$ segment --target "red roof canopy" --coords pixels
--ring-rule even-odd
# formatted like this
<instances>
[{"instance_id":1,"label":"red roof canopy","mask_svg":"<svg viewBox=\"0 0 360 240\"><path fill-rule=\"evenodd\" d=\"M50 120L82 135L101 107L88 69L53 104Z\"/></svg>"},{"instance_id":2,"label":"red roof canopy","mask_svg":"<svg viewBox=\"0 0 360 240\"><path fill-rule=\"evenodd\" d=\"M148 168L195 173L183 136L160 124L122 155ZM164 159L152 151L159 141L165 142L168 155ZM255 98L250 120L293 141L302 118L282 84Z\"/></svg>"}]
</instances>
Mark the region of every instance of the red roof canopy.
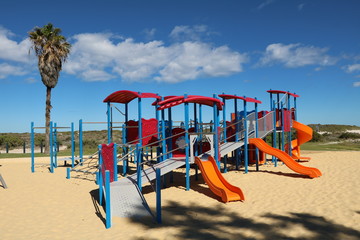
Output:
<instances>
[{"instance_id":1,"label":"red roof canopy","mask_svg":"<svg viewBox=\"0 0 360 240\"><path fill-rule=\"evenodd\" d=\"M122 91L117 91L111 94L104 99L103 102L110 102L123 103L123 104L131 102L133 99L140 98L153 98L160 99L161 97L156 94L152 93L140 93L132 91L126 90L120 90Z\"/></svg>"},{"instance_id":2,"label":"red roof canopy","mask_svg":"<svg viewBox=\"0 0 360 240\"><path fill-rule=\"evenodd\" d=\"M158 103L160 107L158 107L158 110L162 110L164 109L173 107L183 103L196 103L204 105L211 106L212 107L214 103L216 104L219 110L221 110L224 103L220 100L215 98L194 95L190 95L186 97L188 98L184 98L184 96L177 96L169 98Z\"/></svg>"},{"instance_id":3,"label":"red roof canopy","mask_svg":"<svg viewBox=\"0 0 360 240\"><path fill-rule=\"evenodd\" d=\"M299 95L285 91L277 90L270 90L266 91L269 93L280 94L289 94L291 96L296 97L300 97Z\"/></svg>"},{"instance_id":4,"label":"red roof canopy","mask_svg":"<svg viewBox=\"0 0 360 240\"><path fill-rule=\"evenodd\" d=\"M222 94L218 95L218 96L227 100L230 99L238 99L248 102L258 103L262 103L261 101L253 98L247 97L244 98L244 97L233 95L225 94Z\"/></svg>"}]
</instances>

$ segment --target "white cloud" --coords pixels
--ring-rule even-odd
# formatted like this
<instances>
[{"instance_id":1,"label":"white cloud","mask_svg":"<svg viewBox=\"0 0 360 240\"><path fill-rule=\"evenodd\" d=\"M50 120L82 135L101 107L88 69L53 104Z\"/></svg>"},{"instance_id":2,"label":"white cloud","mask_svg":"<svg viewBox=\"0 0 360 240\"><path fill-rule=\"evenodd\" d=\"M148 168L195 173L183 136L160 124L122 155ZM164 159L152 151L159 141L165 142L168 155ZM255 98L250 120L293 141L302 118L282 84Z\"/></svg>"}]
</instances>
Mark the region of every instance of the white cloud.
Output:
<instances>
[{"instance_id":1,"label":"white cloud","mask_svg":"<svg viewBox=\"0 0 360 240\"><path fill-rule=\"evenodd\" d=\"M347 73L351 73L355 72L360 71L360 64L351 64L353 65L348 65L343 68Z\"/></svg>"},{"instance_id":2,"label":"white cloud","mask_svg":"<svg viewBox=\"0 0 360 240\"><path fill-rule=\"evenodd\" d=\"M263 2L256 8L259 10L260 10L269 5L273 3L275 1L273 0L267 0Z\"/></svg>"},{"instance_id":3,"label":"white cloud","mask_svg":"<svg viewBox=\"0 0 360 240\"><path fill-rule=\"evenodd\" d=\"M150 40L154 39L156 31L156 29L154 28L150 29L146 29L142 32L145 34L145 38L148 40Z\"/></svg>"},{"instance_id":4,"label":"white cloud","mask_svg":"<svg viewBox=\"0 0 360 240\"><path fill-rule=\"evenodd\" d=\"M307 65L318 65L323 66L332 65L336 63L336 59L326 54L326 52L329 50L325 48L320 48L312 46L304 46L300 44L292 44L286 45L279 43L268 45L265 52L263 56L260 60L258 64L262 66L267 65L272 65L277 63L281 63L290 68L306 66Z\"/></svg>"},{"instance_id":5,"label":"white cloud","mask_svg":"<svg viewBox=\"0 0 360 240\"><path fill-rule=\"evenodd\" d=\"M111 34L93 33L74 35L75 42L73 45L71 54L67 62L64 66L64 71L70 74L73 74L88 81L105 81L120 76L123 80L130 81L136 81L155 80L161 82L177 82L194 79L203 76L215 77L231 75L242 71L242 65L246 60L246 56L237 52L233 51L226 46L214 47L209 44L201 42L185 42L173 44L166 47L162 41L136 42L132 39L118 40L116 36Z\"/></svg>"},{"instance_id":6,"label":"white cloud","mask_svg":"<svg viewBox=\"0 0 360 240\"><path fill-rule=\"evenodd\" d=\"M200 41L202 38L207 37L211 35L216 34L215 32L211 32L209 31L207 26L206 25L202 25L186 26L182 25L180 26L176 26L171 32L169 36L171 38L176 41Z\"/></svg>"},{"instance_id":7,"label":"white cloud","mask_svg":"<svg viewBox=\"0 0 360 240\"><path fill-rule=\"evenodd\" d=\"M360 87L360 81L356 82L354 82L353 85L355 87Z\"/></svg>"},{"instance_id":8,"label":"white cloud","mask_svg":"<svg viewBox=\"0 0 360 240\"><path fill-rule=\"evenodd\" d=\"M25 79L25 82L29 84L32 84L37 82L39 81L35 78L33 77L29 77Z\"/></svg>"},{"instance_id":9,"label":"white cloud","mask_svg":"<svg viewBox=\"0 0 360 240\"><path fill-rule=\"evenodd\" d=\"M305 4L306 3L302 3L297 6L297 7L300 12L303 8L304 8Z\"/></svg>"},{"instance_id":10,"label":"white cloud","mask_svg":"<svg viewBox=\"0 0 360 240\"><path fill-rule=\"evenodd\" d=\"M26 74L27 72L22 67L11 65L7 63L0 63L0 79L3 79L8 77L9 76L21 76Z\"/></svg>"},{"instance_id":11,"label":"white cloud","mask_svg":"<svg viewBox=\"0 0 360 240\"><path fill-rule=\"evenodd\" d=\"M32 61L34 56L29 56L29 50L31 46L30 40L26 39L25 39L19 42L9 39L15 35L10 31L0 26L0 59L8 61L12 61L24 63L29 63Z\"/></svg>"}]
</instances>

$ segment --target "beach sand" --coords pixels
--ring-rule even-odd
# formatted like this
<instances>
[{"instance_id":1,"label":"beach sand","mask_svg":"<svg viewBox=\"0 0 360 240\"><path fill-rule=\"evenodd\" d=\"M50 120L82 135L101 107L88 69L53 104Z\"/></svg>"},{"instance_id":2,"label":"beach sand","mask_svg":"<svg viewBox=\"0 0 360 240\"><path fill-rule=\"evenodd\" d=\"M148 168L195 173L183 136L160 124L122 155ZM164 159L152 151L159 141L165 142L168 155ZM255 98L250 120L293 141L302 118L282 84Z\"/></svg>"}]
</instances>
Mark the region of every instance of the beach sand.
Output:
<instances>
[{"instance_id":1,"label":"beach sand","mask_svg":"<svg viewBox=\"0 0 360 240\"><path fill-rule=\"evenodd\" d=\"M152 239L356 239L360 239L360 152L304 152L303 156L310 156L312 160L300 164L318 168L324 174L320 178L310 179L295 173L280 163L277 168L270 164L259 167L261 171L255 172L255 167L249 167L250 171L247 175L240 171L231 170L223 175L230 183L241 188L246 198L244 202L223 203L208 189L201 176L197 182L192 176L190 191L185 191L184 169L178 169L175 173L175 182L162 190L162 204L163 224L157 224L151 219L113 218L113 226L109 229L105 229L104 210L96 202L98 188L94 181L94 177L81 175L66 179L66 167L59 166L52 175L45 166L37 165L35 174L30 172L30 159L0 159L0 171L8 186L7 190L0 186L0 240L12 239ZM155 212L156 197L151 187L147 185L144 189L144 195L151 209ZM36 159L37 163L47 163L48 159Z\"/></svg>"}]
</instances>

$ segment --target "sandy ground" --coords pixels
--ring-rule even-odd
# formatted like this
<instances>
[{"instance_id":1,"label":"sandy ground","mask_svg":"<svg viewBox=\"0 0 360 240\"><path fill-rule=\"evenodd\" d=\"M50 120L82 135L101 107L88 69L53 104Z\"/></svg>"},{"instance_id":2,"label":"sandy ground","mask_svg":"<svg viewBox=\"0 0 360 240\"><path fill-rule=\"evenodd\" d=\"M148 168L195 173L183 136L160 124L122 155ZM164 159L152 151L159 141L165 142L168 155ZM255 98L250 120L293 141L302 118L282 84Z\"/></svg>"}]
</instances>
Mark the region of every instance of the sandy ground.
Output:
<instances>
[{"instance_id":1,"label":"sandy ground","mask_svg":"<svg viewBox=\"0 0 360 240\"><path fill-rule=\"evenodd\" d=\"M184 190L185 179L183 169L179 169L175 174L175 182L162 191L163 223L159 225L150 219L113 218L113 227L106 230L104 222L104 210L96 202L97 186L94 182L94 176L74 175L70 180L66 179L66 168L61 166L56 169L54 174L49 173L46 165L37 165L35 174L30 172L30 159L0 159L0 172L6 181L9 189L0 188L0 239L115 239L337 239L360 239L360 152L304 152L304 156L312 156L312 161L301 164L322 170L323 176L316 179L310 179L292 172L284 165L277 166L263 165L257 173L252 166L248 174L234 170L224 174L226 179L243 190L246 200L242 202L223 203L209 190L200 176L199 181L191 180L192 188L189 192ZM144 190L144 195L151 209L155 212L155 194L148 185ZM37 159L37 163L47 163L48 160Z\"/></svg>"}]
</instances>

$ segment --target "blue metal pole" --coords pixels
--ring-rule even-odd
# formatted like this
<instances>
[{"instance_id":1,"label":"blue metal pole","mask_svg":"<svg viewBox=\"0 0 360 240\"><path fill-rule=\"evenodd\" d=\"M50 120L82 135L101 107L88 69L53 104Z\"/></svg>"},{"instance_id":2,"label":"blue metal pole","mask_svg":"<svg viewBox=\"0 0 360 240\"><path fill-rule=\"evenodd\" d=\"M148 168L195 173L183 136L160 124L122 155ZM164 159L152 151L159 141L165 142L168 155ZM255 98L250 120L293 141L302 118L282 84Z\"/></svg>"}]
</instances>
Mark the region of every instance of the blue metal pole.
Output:
<instances>
[{"instance_id":1,"label":"blue metal pole","mask_svg":"<svg viewBox=\"0 0 360 240\"><path fill-rule=\"evenodd\" d=\"M185 139L186 145L185 149L186 163L186 191L189 191L190 189L190 172L189 153L189 136L188 132L189 128L189 107L187 101L184 106L185 106ZM185 94L184 97L185 100L187 98L187 94Z\"/></svg>"},{"instance_id":2,"label":"blue metal pole","mask_svg":"<svg viewBox=\"0 0 360 240\"><path fill-rule=\"evenodd\" d=\"M244 141L244 157L245 173L248 173L248 132L247 115L247 101L245 100L243 101L244 105L244 126L245 130ZM246 99L245 95L244 98L245 99Z\"/></svg>"},{"instance_id":3,"label":"blue metal pole","mask_svg":"<svg viewBox=\"0 0 360 240\"><path fill-rule=\"evenodd\" d=\"M166 149L166 136L165 119L165 110L161 110L161 116L162 120L161 124L162 136L162 155L160 159L157 160L164 161L166 157L166 155L165 157ZM168 149L172 150L172 148L170 148Z\"/></svg>"},{"instance_id":4,"label":"blue metal pole","mask_svg":"<svg viewBox=\"0 0 360 240\"><path fill-rule=\"evenodd\" d=\"M281 140L281 150L284 151L285 139L285 125L284 127L285 121L285 115L284 117L285 110L283 106L283 104L281 104L281 111L282 121L281 119L282 123L282 127Z\"/></svg>"},{"instance_id":5,"label":"blue metal pole","mask_svg":"<svg viewBox=\"0 0 360 240\"><path fill-rule=\"evenodd\" d=\"M143 143L142 136L143 138L142 131L142 99L140 96L138 99L138 118L139 116L138 125L138 132L140 148L138 148L138 153L139 157L138 158L138 163L141 171L142 169L143 151L142 147ZM141 95L140 91L139 94L140 95ZM141 176L141 173L140 174ZM140 188L141 190L141 187Z\"/></svg>"},{"instance_id":6,"label":"blue metal pole","mask_svg":"<svg viewBox=\"0 0 360 240\"><path fill-rule=\"evenodd\" d=\"M50 172L52 173L54 172L53 157L53 124L50 120L50 125L49 129L50 131L49 136L50 134L49 138L49 142L50 148L49 146L50 152Z\"/></svg>"},{"instance_id":7,"label":"blue metal pole","mask_svg":"<svg viewBox=\"0 0 360 240\"><path fill-rule=\"evenodd\" d=\"M35 146L34 139L34 122L31 122L31 171L34 172L35 172L35 166L34 168L35 162L35 155L34 153L35 149L34 144Z\"/></svg>"},{"instance_id":8,"label":"blue metal pole","mask_svg":"<svg viewBox=\"0 0 360 240\"><path fill-rule=\"evenodd\" d=\"M158 103L155 107L155 112L157 123L157 137L160 142L161 136L161 126L162 122L160 122L159 110L157 110L158 106ZM159 156L160 154L160 143L158 143L156 151L157 159L156 157L157 162L160 162ZM163 98L160 99L163 100Z\"/></svg>"},{"instance_id":9,"label":"blue metal pole","mask_svg":"<svg viewBox=\"0 0 360 240\"><path fill-rule=\"evenodd\" d=\"M216 161L219 171L221 166L220 167L219 150L219 134L218 130L219 124L219 113L218 108L216 104L216 103L213 104L214 120L214 130L215 134L214 135L214 157ZM216 96L214 93L213 98L216 98Z\"/></svg>"},{"instance_id":10,"label":"blue metal pole","mask_svg":"<svg viewBox=\"0 0 360 240\"><path fill-rule=\"evenodd\" d=\"M138 186L140 190L141 193L142 189L142 164L141 157L140 144L138 144L140 143L136 144L136 150L137 166L137 180Z\"/></svg>"},{"instance_id":11,"label":"blue metal pole","mask_svg":"<svg viewBox=\"0 0 360 240\"><path fill-rule=\"evenodd\" d=\"M226 129L227 131L226 115L226 100L227 99L223 98L222 99L224 103L223 108L223 134L224 142L227 142L227 136Z\"/></svg>"},{"instance_id":12,"label":"blue metal pole","mask_svg":"<svg viewBox=\"0 0 360 240\"><path fill-rule=\"evenodd\" d=\"M71 148L72 156L71 154L72 164L72 168L74 168L75 160L75 146L74 131L74 124L72 121L71 126Z\"/></svg>"},{"instance_id":13,"label":"blue metal pole","mask_svg":"<svg viewBox=\"0 0 360 240\"><path fill-rule=\"evenodd\" d=\"M234 99L234 103L235 119L235 142L238 142L239 140L239 125L238 120L239 122L238 115L238 103L237 99ZM236 170L239 170L239 149L236 149L235 152L235 158Z\"/></svg>"},{"instance_id":14,"label":"blue metal pole","mask_svg":"<svg viewBox=\"0 0 360 240\"><path fill-rule=\"evenodd\" d=\"M83 161L83 126L82 119L80 119L79 122L79 153L80 161L80 165L82 165Z\"/></svg>"},{"instance_id":15,"label":"blue metal pole","mask_svg":"<svg viewBox=\"0 0 360 240\"><path fill-rule=\"evenodd\" d=\"M170 108L168 108L168 119L169 123L168 125L169 131L171 131L173 126L172 117L172 109ZM169 145L169 149L172 149L173 148L172 143L172 139L169 139L168 142ZM168 154L169 159L171 156L172 158L173 153L172 152ZM165 135L166 137L166 134Z\"/></svg>"},{"instance_id":16,"label":"blue metal pole","mask_svg":"<svg viewBox=\"0 0 360 240\"><path fill-rule=\"evenodd\" d=\"M129 157L127 157L123 159L123 176L126 176L127 172L128 158ZM122 126L122 143L125 144L126 142L126 128L124 123ZM122 148L123 154L124 157L126 155L128 151L127 147L123 146Z\"/></svg>"},{"instance_id":17,"label":"blue metal pole","mask_svg":"<svg viewBox=\"0 0 360 240\"><path fill-rule=\"evenodd\" d=\"M290 120L290 131L288 133L288 152L291 157L292 155L292 143L291 145L292 138L291 134L292 122L292 117L291 106L291 102L290 104L291 99L290 95L288 95L287 108L289 114L288 115L289 120L288 118L289 122ZM295 97L294 98L295 100Z\"/></svg>"},{"instance_id":18,"label":"blue metal pole","mask_svg":"<svg viewBox=\"0 0 360 240\"><path fill-rule=\"evenodd\" d=\"M225 144L227 141L227 135L226 130L227 132L226 114L226 100L227 99L223 98L222 99L224 103L223 108L223 137ZM224 157L224 168L223 172L226 173L227 173L227 157L228 159L227 153Z\"/></svg>"},{"instance_id":19,"label":"blue metal pole","mask_svg":"<svg viewBox=\"0 0 360 240\"><path fill-rule=\"evenodd\" d=\"M142 146L142 136L143 138L142 133L142 103L141 105L142 100L139 96L138 101L138 113L139 117L138 124L138 133L140 146Z\"/></svg>"},{"instance_id":20,"label":"blue metal pole","mask_svg":"<svg viewBox=\"0 0 360 240\"><path fill-rule=\"evenodd\" d=\"M113 159L114 161L114 181L118 181L118 175L117 160L117 144L114 144L114 148L113 152L114 150L113 154L114 156L113 155L114 159Z\"/></svg>"},{"instance_id":21,"label":"blue metal pole","mask_svg":"<svg viewBox=\"0 0 360 240\"><path fill-rule=\"evenodd\" d=\"M110 102L107 102L107 121L108 135L107 133L108 140L108 144L111 143L112 139L110 138L112 138L111 133L111 107Z\"/></svg>"},{"instance_id":22,"label":"blue metal pole","mask_svg":"<svg viewBox=\"0 0 360 240\"><path fill-rule=\"evenodd\" d=\"M200 125L199 130L200 134L199 136L202 141L203 138L203 126L202 111L202 106L203 105L199 104L199 123ZM202 153L203 151L202 144L200 144L200 152Z\"/></svg>"},{"instance_id":23,"label":"blue metal pole","mask_svg":"<svg viewBox=\"0 0 360 240\"><path fill-rule=\"evenodd\" d=\"M161 170L160 168L156 168L156 215L157 221L158 223L162 223L162 217L161 200Z\"/></svg>"},{"instance_id":24,"label":"blue metal pole","mask_svg":"<svg viewBox=\"0 0 360 240\"><path fill-rule=\"evenodd\" d=\"M112 220L111 207L110 190L110 172L111 171L107 170L105 172L105 185L106 203L106 207L105 205L106 211L106 227L107 229L111 227Z\"/></svg>"},{"instance_id":25,"label":"blue metal pole","mask_svg":"<svg viewBox=\"0 0 360 240\"><path fill-rule=\"evenodd\" d=\"M255 103L255 121L256 119L255 124L255 138L258 138L258 103ZM256 171L259 171L259 151L257 147L255 151L256 165ZM256 96L255 99L256 100L257 100Z\"/></svg>"},{"instance_id":26,"label":"blue metal pole","mask_svg":"<svg viewBox=\"0 0 360 240\"><path fill-rule=\"evenodd\" d=\"M275 149L277 145L276 142L276 112L275 101L273 101L273 122L274 126L273 135L273 146ZM276 167L277 165L277 159L273 156L272 155L272 160L275 164Z\"/></svg>"},{"instance_id":27,"label":"blue metal pole","mask_svg":"<svg viewBox=\"0 0 360 240\"><path fill-rule=\"evenodd\" d=\"M70 168L68 166L67 170L67 174L66 178L69 179L71 178L70 172Z\"/></svg>"},{"instance_id":28,"label":"blue metal pole","mask_svg":"<svg viewBox=\"0 0 360 240\"><path fill-rule=\"evenodd\" d=\"M99 204L102 205L103 193L103 178L106 176L103 176L102 171L103 164L101 163L103 162L102 155L102 147L100 144L98 147L98 153L99 169L98 183L99 187Z\"/></svg>"},{"instance_id":29,"label":"blue metal pole","mask_svg":"<svg viewBox=\"0 0 360 240\"><path fill-rule=\"evenodd\" d=\"M297 120L297 108L296 104L297 106L296 101L297 103L295 96L294 99L294 105L295 115L294 113L295 117L295 120Z\"/></svg>"},{"instance_id":30,"label":"blue metal pole","mask_svg":"<svg viewBox=\"0 0 360 240\"><path fill-rule=\"evenodd\" d=\"M57 136L57 125L58 124L54 123L54 133L53 137L54 137L53 143L54 147L54 167L56 168L58 167L57 162L57 151L58 147Z\"/></svg>"}]
</instances>

